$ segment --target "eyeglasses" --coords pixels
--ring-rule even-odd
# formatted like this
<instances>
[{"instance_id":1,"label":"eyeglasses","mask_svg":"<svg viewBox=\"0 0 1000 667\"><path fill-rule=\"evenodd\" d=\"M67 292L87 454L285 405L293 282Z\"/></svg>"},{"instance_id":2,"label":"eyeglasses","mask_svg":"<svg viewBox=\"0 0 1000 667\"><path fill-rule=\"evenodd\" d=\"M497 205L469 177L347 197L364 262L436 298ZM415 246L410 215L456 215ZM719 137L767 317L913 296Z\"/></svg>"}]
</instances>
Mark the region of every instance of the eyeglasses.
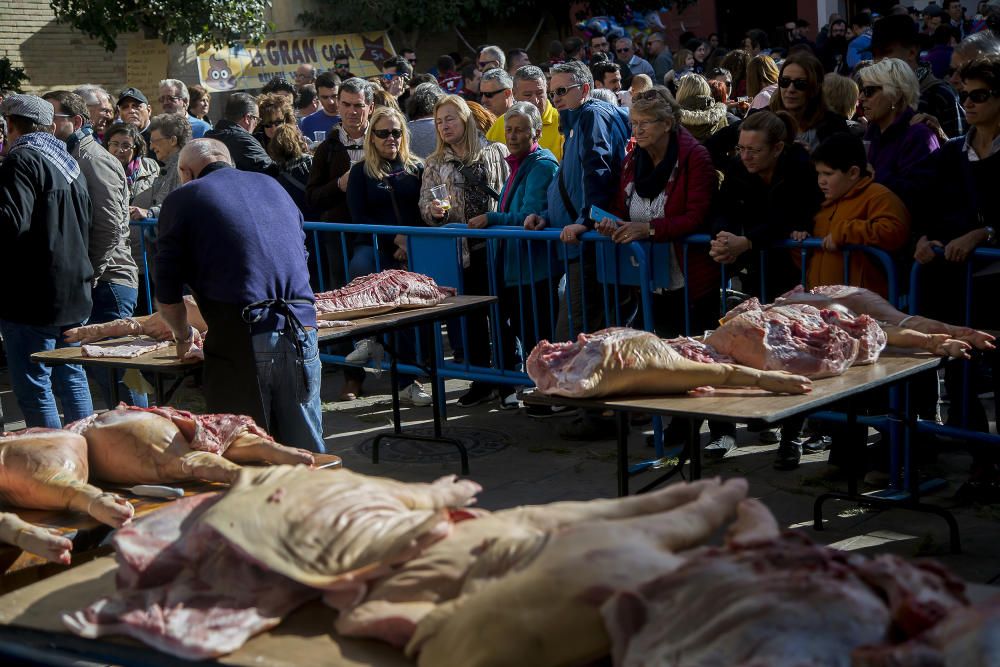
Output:
<instances>
[{"instance_id":1,"label":"eyeglasses","mask_svg":"<svg viewBox=\"0 0 1000 667\"><path fill-rule=\"evenodd\" d=\"M565 87L560 87L552 90L548 92L548 97L551 99L557 97L562 97L568 94L569 91L575 88L582 87L583 84L575 84Z\"/></svg>"},{"instance_id":2,"label":"eyeglasses","mask_svg":"<svg viewBox=\"0 0 1000 667\"><path fill-rule=\"evenodd\" d=\"M372 132L376 137L383 140L389 138L390 136L394 139L400 139L403 133L401 129L382 129L374 130L373 128Z\"/></svg>"},{"instance_id":3,"label":"eyeglasses","mask_svg":"<svg viewBox=\"0 0 1000 667\"><path fill-rule=\"evenodd\" d=\"M177 102L182 100L183 98L179 96L161 96L158 101L163 104L170 102Z\"/></svg>"},{"instance_id":4,"label":"eyeglasses","mask_svg":"<svg viewBox=\"0 0 1000 667\"><path fill-rule=\"evenodd\" d=\"M494 91L480 91L481 97L485 99L491 99L495 96L504 92L510 89L504 88Z\"/></svg>"},{"instance_id":5,"label":"eyeglasses","mask_svg":"<svg viewBox=\"0 0 1000 667\"><path fill-rule=\"evenodd\" d=\"M284 124L284 120L277 120L262 124L263 129L269 129L274 128L283 124Z\"/></svg>"},{"instance_id":6,"label":"eyeglasses","mask_svg":"<svg viewBox=\"0 0 1000 667\"><path fill-rule=\"evenodd\" d=\"M110 152L118 153L123 152L130 152L135 149L135 145L128 143L123 143L115 141L109 141L107 145Z\"/></svg>"},{"instance_id":7,"label":"eyeglasses","mask_svg":"<svg viewBox=\"0 0 1000 667\"><path fill-rule=\"evenodd\" d=\"M381 75L385 80L391 82L397 77L401 78L405 81L408 77L404 74L400 73L385 73Z\"/></svg>"},{"instance_id":8,"label":"eyeglasses","mask_svg":"<svg viewBox=\"0 0 1000 667\"><path fill-rule=\"evenodd\" d=\"M883 87L878 85L866 85L868 86L863 86L859 89L862 96L866 98L870 98L872 97L883 89Z\"/></svg>"},{"instance_id":9,"label":"eyeglasses","mask_svg":"<svg viewBox=\"0 0 1000 667\"><path fill-rule=\"evenodd\" d=\"M256 123L259 123L261 119L259 116L252 114L247 114L246 116Z\"/></svg>"},{"instance_id":10,"label":"eyeglasses","mask_svg":"<svg viewBox=\"0 0 1000 667\"><path fill-rule=\"evenodd\" d=\"M53 113L53 117L69 118L73 118L73 114Z\"/></svg>"},{"instance_id":11,"label":"eyeglasses","mask_svg":"<svg viewBox=\"0 0 1000 667\"><path fill-rule=\"evenodd\" d=\"M349 63L335 63L335 69L345 69L349 67Z\"/></svg>"},{"instance_id":12,"label":"eyeglasses","mask_svg":"<svg viewBox=\"0 0 1000 667\"><path fill-rule=\"evenodd\" d=\"M633 121L632 124L633 130L644 131L649 127L658 123L665 122L664 120L646 120L644 121Z\"/></svg>"},{"instance_id":13,"label":"eyeglasses","mask_svg":"<svg viewBox=\"0 0 1000 667\"><path fill-rule=\"evenodd\" d=\"M794 86L795 89L799 91L806 91L809 86L809 81L806 79L792 79L781 75L778 80L778 84L780 88L784 89L790 86Z\"/></svg>"},{"instance_id":14,"label":"eyeglasses","mask_svg":"<svg viewBox=\"0 0 1000 667\"><path fill-rule=\"evenodd\" d=\"M495 60L483 61L478 61L478 67L481 69L485 69L493 64L497 66L499 65L499 61L494 59Z\"/></svg>"},{"instance_id":15,"label":"eyeglasses","mask_svg":"<svg viewBox=\"0 0 1000 667\"><path fill-rule=\"evenodd\" d=\"M987 102L991 97L1000 96L1000 91L992 91L988 89L977 89L972 91L968 91L964 90L959 92L959 100L963 105L968 99L977 104L982 104Z\"/></svg>"},{"instance_id":16,"label":"eyeglasses","mask_svg":"<svg viewBox=\"0 0 1000 667\"><path fill-rule=\"evenodd\" d=\"M633 49L630 47L623 47L619 48L616 48L616 52L619 53L624 53L631 52Z\"/></svg>"},{"instance_id":17,"label":"eyeglasses","mask_svg":"<svg viewBox=\"0 0 1000 667\"><path fill-rule=\"evenodd\" d=\"M738 154L743 154L751 156L758 155L764 150L760 148L755 148L738 145L734 148Z\"/></svg>"},{"instance_id":18,"label":"eyeglasses","mask_svg":"<svg viewBox=\"0 0 1000 667\"><path fill-rule=\"evenodd\" d=\"M407 59L407 61L411 66L416 65L417 61L416 57L412 59Z\"/></svg>"}]
</instances>

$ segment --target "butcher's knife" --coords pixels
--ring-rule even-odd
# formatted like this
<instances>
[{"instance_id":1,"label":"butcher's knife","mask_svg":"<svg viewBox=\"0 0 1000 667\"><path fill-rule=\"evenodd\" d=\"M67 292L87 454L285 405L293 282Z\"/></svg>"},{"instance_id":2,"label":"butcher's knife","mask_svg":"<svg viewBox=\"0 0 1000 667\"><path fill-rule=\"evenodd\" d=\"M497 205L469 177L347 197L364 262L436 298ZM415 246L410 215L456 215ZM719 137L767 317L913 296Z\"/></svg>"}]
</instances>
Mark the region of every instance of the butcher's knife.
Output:
<instances>
[{"instance_id":1,"label":"butcher's knife","mask_svg":"<svg viewBox=\"0 0 1000 667\"><path fill-rule=\"evenodd\" d=\"M184 497L184 491L180 488L157 485L136 485L127 489L131 494L140 496L166 499L170 500Z\"/></svg>"}]
</instances>

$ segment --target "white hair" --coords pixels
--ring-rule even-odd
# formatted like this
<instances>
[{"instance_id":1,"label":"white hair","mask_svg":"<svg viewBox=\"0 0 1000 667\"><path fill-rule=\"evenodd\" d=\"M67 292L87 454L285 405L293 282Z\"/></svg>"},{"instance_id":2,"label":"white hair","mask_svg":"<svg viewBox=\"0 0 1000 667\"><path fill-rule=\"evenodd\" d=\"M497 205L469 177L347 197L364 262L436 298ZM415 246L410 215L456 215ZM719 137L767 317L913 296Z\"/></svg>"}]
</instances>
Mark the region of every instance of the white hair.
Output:
<instances>
[{"instance_id":1,"label":"white hair","mask_svg":"<svg viewBox=\"0 0 1000 667\"><path fill-rule=\"evenodd\" d=\"M159 88L169 87L178 89L180 97L186 101L190 100L188 89L185 83L177 79L164 79L159 82Z\"/></svg>"},{"instance_id":2,"label":"white hair","mask_svg":"<svg viewBox=\"0 0 1000 667\"><path fill-rule=\"evenodd\" d=\"M862 82L862 86L869 85L881 86L883 94L893 100L902 99L903 103L913 109L917 110L920 95L919 82L911 67L902 60L894 58L886 58L861 70L860 75Z\"/></svg>"},{"instance_id":3,"label":"white hair","mask_svg":"<svg viewBox=\"0 0 1000 667\"><path fill-rule=\"evenodd\" d=\"M200 138L191 141L182 148L179 156L178 163L188 168L192 173L197 174L206 166L214 162L224 162L230 165L235 166L228 148L219 140L207 138Z\"/></svg>"},{"instance_id":4,"label":"white hair","mask_svg":"<svg viewBox=\"0 0 1000 667\"><path fill-rule=\"evenodd\" d=\"M493 45L489 45L482 48L479 54L481 56L485 54L490 57L490 60L496 60L500 69L506 69L506 57L504 52L500 47Z\"/></svg>"},{"instance_id":5,"label":"white hair","mask_svg":"<svg viewBox=\"0 0 1000 667\"><path fill-rule=\"evenodd\" d=\"M75 89L73 93L83 98L87 105L97 105L101 104L101 95L110 103L112 101L109 93L101 86L94 84L84 84Z\"/></svg>"}]
</instances>

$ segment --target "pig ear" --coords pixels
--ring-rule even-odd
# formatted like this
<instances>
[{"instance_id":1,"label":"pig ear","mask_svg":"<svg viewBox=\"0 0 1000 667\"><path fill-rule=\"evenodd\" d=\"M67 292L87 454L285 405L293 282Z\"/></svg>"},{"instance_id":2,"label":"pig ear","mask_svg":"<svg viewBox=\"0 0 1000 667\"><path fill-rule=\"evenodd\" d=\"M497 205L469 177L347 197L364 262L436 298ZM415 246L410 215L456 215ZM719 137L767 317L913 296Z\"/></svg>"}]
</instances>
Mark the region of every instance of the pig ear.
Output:
<instances>
[{"instance_id":1,"label":"pig ear","mask_svg":"<svg viewBox=\"0 0 1000 667\"><path fill-rule=\"evenodd\" d=\"M175 413L170 415L171 420L179 430L186 440L190 443L194 442L199 425L194 416Z\"/></svg>"},{"instance_id":2,"label":"pig ear","mask_svg":"<svg viewBox=\"0 0 1000 667\"><path fill-rule=\"evenodd\" d=\"M601 606L601 614L612 645L611 649L613 664L618 665L624 664L624 657L630 641L646 624L648 620L648 615L645 601L636 593L628 591L615 594Z\"/></svg>"}]
</instances>

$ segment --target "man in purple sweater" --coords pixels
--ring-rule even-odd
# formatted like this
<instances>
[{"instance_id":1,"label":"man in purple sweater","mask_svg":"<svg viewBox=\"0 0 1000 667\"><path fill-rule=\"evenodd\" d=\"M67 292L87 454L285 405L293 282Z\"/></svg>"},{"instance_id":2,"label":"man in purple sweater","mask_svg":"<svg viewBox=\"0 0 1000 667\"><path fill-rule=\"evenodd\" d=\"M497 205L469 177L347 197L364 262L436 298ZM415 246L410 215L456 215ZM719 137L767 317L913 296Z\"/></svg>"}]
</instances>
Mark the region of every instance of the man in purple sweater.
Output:
<instances>
[{"instance_id":1,"label":"man in purple sweater","mask_svg":"<svg viewBox=\"0 0 1000 667\"><path fill-rule=\"evenodd\" d=\"M301 212L278 182L267 175L237 170L225 145L214 139L199 139L184 146L177 165L184 185L170 194L161 207L156 265L156 296L160 312L173 331L179 358L190 349L194 333L188 322L182 296L186 286L194 294L210 331L205 343L204 390L208 412L251 415L281 443L324 453L320 399L321 366L319 362L314 298L310 285Z\"/></svg>"}]
</instances>

